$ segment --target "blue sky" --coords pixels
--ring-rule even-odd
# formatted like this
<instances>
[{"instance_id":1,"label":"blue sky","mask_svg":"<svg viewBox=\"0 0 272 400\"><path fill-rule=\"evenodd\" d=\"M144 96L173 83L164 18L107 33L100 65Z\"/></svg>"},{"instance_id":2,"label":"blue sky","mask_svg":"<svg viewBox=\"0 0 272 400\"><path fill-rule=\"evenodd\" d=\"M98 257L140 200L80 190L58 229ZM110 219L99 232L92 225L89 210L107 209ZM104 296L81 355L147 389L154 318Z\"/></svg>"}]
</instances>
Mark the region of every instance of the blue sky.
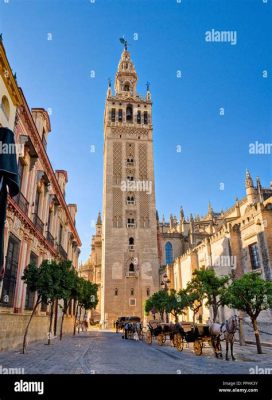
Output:
<instances>
[{"instance_id":1,"label":"blue sky","mask_svg":"<svg viewBox=\"0 0 272 400\"><path fill-rule=\"evenodd\" d=\"M111 0L0 0L0 28L9 60L28 101L30 107L52 108L51 122L52 130L49 138L48 152L54 168L68 170L67 202L78 203L77 227L83 243L81 259L85 260L89 253L93 222L102 206L103 116L108 77L114 78L122 49L118 38L125 35L130 44L130 51L139 77L138 92L144 94L146 81L150 81L153 101L154 148L157 210L167 218L170 213L178 214L181 204L186 214L195 213L205 214L209 199L216 211L232 206L234 196L243 197L245 169L249 168L253 177L259 175L264 186L268 186L272 175L271 155L250 155L248 150L250 142L271 143L272 122L271 113L272 34L269 25L272 19L272 1L254 0L180 0ZM237 31L237 44L205 41L205 31ZM224 107L225 116L219 116L219 107ZM268 78L263 77L263 70L268 70ZM90 77L91 71L95 71L95 78ZM181 71L181 78L177 78L177 71ZM224 191L218 186L224 182ZM48 40L48 34L52 34L52 40ZM89 150L95 145L95 153ZM181 151L177 153L177 146L181 146Z\"/></svg>"}]
</instances>

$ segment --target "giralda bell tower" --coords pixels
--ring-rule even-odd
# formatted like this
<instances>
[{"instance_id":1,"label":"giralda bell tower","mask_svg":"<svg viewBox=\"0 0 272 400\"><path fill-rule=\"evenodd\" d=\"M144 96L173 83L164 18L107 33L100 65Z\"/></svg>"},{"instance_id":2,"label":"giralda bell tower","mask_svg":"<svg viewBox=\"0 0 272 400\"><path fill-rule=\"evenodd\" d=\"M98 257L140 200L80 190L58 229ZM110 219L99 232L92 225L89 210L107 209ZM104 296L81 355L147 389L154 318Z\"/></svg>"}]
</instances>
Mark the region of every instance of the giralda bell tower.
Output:
<instances>
[{"instance_id":1,"label":"giralda bell tower","mask_svg":"<svg viewBox=\"0 0 272 400\"><path fill-rule=\"evenodd\" d=\"M110 327L119 316L137 316L144 317L144 302L153 293L159 289L159 270L155 197L153 147L152 108L151 95L148 84L145 98L138 95L136 89L138 77L133 63L127 48L127 42L123 41L125 46L121 56L115 80L115 94L113 94L110 82L108 86L104 117L104 167L103 190L103 224L102 247L101 318L105 327Z\"/></svg>"}]
</instances>

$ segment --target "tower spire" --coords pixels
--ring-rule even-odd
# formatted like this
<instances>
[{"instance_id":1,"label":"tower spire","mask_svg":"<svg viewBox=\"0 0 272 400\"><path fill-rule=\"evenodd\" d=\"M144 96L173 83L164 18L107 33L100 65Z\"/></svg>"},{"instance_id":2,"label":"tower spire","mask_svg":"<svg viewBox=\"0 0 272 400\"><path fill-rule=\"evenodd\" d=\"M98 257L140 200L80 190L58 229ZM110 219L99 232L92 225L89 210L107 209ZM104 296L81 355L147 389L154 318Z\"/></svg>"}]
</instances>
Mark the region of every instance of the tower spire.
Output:
<instances>
[{"instance_id":1,"label":"tower spire","mask_svg":"<svg viewBox=\"0 0 272 400\"><path fill-rule=\"evenodd\" d=\"M121 58L118 65L118 68L115 79L115 91L117 95L121 95L123 97L128 97L128 96L132 97L136 96L136 86L138 78L134 65L131 59L129 51L127 49L127 45L124 45L124 49L121 55Z\"/></svg>"}]
</instances>

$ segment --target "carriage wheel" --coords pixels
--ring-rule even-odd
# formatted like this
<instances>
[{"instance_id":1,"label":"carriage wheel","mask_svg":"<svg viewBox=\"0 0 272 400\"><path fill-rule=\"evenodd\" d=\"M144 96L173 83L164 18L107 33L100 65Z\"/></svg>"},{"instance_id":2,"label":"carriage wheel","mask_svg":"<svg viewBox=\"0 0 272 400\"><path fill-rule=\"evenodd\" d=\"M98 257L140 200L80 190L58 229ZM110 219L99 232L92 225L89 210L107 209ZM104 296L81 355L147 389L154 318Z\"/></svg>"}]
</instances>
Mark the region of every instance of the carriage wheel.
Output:
<instances>
[{"instance_id":1,"label":"carriage wheel","mask_svg":"<svg viewBox=\"0 0 272 400\"><path fill-rule=\"evenodd\" d=\"M175 339L176 347L178 351L182 351L183 349L183 338L180 334L176 334L175 337Z\"/></svg>"},{"instance_id":2,"label":"carriage wheel","mask_svg":"<svg viewBox=\"0 0 272 400\"><path fill-rule=\"evenodd\" d=\"M195 340L194 343L194 349L195 355L196 355L200 356L202 353L202 344L199 340Z\"/></svg>"},{"instance_id":3,"label":"carriage wheel","mask_svg":"<svg viewBox=\"0 0 272 400\"><path fill-rule=\"evenodd\" d=\"M150 330L149 329L146 333L146 338L145 339L147 344L151 344L152 342L152 334Z\"/></svg>"},{"instance_id":4,"label":"carriage wheel","mask_svg":"<svg viewBox=\"0 0 272 400\"><path fill-rule=\"evenodd\" d=\"M157 337L157 341L158 345L162 346L165 341L165 337L164 334L159 334Z\"/></svg>"}]
</instances>

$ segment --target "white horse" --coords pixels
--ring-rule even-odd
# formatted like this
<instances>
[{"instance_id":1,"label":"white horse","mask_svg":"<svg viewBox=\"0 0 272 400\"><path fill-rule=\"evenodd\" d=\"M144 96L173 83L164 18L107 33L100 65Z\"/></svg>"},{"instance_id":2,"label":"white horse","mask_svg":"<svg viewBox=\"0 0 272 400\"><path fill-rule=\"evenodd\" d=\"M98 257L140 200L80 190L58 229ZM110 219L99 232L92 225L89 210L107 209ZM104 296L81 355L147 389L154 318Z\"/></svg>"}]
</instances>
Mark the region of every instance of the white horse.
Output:
<instances>
[{"instance_id":1,"label":"white horse","mask_svg":"<svg viewBox=\"0 0 272 400\"><path fill-rule=\"evenodd\" d=\"M223 324L215 323L209 323L210 328L210 332L213 346L215 351L216 357L222 357L220 341L226 340L226 360L229 360L228 356L229 344L230 343L231 354L232 360L236 360L233 354L233 349L234 337L235 333L239 328L239 319L237 315L233 315L227 320Z\"/></svg>"}]
</instances>

